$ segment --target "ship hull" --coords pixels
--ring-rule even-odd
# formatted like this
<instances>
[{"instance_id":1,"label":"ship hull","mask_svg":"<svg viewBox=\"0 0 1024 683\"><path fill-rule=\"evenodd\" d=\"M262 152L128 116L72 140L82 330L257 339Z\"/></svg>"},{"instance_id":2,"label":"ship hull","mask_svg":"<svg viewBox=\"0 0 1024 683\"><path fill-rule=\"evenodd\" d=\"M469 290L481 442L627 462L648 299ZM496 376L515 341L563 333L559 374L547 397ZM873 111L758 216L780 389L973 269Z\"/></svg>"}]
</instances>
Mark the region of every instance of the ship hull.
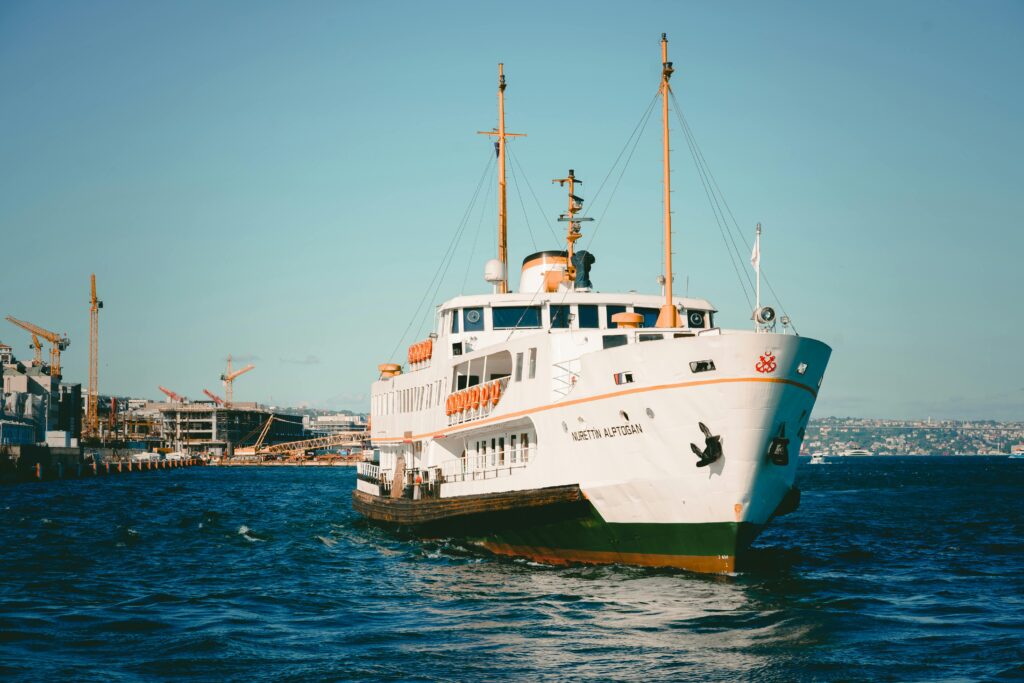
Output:
<instances>
[{"instance_id":1,"label":"ship hull","mask_svg":"<svg viewBox=\"0 0 1024 683\"><path fill-rule=\"evenodd\" d=\"M526 382L510 384L497 414L483 419L462 421L425 434L416 432L381 443L419 467L439 453L440 472L426 472L422 490L415 490L413 474L396 475L393 465L357 482L355 509L374 521L409 527L425 536L461 539L497 553L551 563L614 563L679 568L705 572L733 572L743 565L745 551L768 522L792 506L799 450L830 351L822 342L789 335L737 334L666 340L610 349L581 357L579 379L569 394L555 401L530 404ZM530 457L495 461L493 445L499 437L530 431ZM694 363L704 358L715 361L711 372L697 372ZM702 463L695 453L711 449L714 444L718 457ZM395 500L389 497L400 477L405 485ZM421 460L412 445L425 443ZM568 497L545 499L558 490ZM479 455L479 446L487 446L487 457Z\"/></svg>"},{"instance_id":2,"label":"ship hull","mask_svg":"<svg viewBox=\"0 0 1024 683\"><path fill-rule=\"evenodd\" d=\"M616 523L606 521L576 485L538 490L434 500L385 499L356 490L353 494L353 506L358 512L378 524L408 530L423 538L456 538L495 554L551 564L624 564L653 567L664 567L711 573L733 573L763 526L746 522L668 523Z\"/></svg>"}]
</instances>

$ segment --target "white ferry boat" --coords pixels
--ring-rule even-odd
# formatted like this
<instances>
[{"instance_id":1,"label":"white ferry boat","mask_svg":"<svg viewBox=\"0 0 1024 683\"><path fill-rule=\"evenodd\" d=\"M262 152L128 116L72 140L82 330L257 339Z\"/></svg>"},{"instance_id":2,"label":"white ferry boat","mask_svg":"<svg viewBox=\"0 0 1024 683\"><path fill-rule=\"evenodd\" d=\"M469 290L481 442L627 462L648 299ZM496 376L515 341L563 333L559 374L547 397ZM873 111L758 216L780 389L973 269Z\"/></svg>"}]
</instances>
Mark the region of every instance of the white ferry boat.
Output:
<instances>
[{"instance_id":1,"label":"white ferry boat","mask_svg":"<svg viewBox=\"0 0 1024 683\"><path fill-rule=\"evenodd\" d=\"M663 106L665 271L662 295L596 292L588 278L592 257L574 247L582 232L581 201L573 171L559 180L569 191L565 251L541 251L524 258L517 289L509 291L504 186L505 148L504 77L499 64L498 119L499 228L498 257L484 268L493 293L458 296L439 305L430 337L409 347L406 364L384 363L372 388L371 439L380 461L359 465L354 509L376 522L410 528L425 537L455 537L500 554L553 563L623 563L731 573L758 532L774 517L796 508L800 495L794 484L799 450L831 351L822 341L775 331L775 311L757 304L752 330L727 330L716 326L716 308L706 299L675 296L672 281L668 100L672 68L663 34L660 94Z\"/></svg>"}]
</instances>

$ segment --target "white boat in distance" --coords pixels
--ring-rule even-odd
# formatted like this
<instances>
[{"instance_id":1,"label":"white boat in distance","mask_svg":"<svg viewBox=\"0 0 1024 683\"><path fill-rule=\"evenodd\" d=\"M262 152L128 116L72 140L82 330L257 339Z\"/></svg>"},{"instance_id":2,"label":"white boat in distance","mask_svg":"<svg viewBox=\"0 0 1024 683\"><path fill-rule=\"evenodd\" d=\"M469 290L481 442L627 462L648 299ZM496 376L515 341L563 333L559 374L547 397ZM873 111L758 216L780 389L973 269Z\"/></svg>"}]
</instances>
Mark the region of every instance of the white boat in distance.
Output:
<instances>
[{"instance_id":1,"label":"white boat in distance","mask_svg":"<svg viewBox=\"0 0 1024 683\"><path fill-rule=\"evenodd\" d=\"M506 244L504 74L499 64L497 148L499 183L498 258L486 264L485 275L494 292L458 296L439 305L430 337L409 347L406 364L384 363L372 388L371 438L380 462L360 464L353 505L372 521L409 528L425 537L456 537L499 554L553 563L625 563L727 573L742 567L743 552L772 518L795 508L800 496L794 485L799 449L831 352L821 341L775 331L775 311L756 304L753 329L729 330L716 326L714 305L704 298L677 297L673 292L668 113L672 67L663 34L660 95L663 107L664 294L602 293L592 287L589 271L594 257L574 247L582 232L582 201L573 171L556 180L568 189L566 249L534 253L523 260L517 291L509 291ZM759 247L751 261L759 268Z\"/></svg>"}]
</instances>

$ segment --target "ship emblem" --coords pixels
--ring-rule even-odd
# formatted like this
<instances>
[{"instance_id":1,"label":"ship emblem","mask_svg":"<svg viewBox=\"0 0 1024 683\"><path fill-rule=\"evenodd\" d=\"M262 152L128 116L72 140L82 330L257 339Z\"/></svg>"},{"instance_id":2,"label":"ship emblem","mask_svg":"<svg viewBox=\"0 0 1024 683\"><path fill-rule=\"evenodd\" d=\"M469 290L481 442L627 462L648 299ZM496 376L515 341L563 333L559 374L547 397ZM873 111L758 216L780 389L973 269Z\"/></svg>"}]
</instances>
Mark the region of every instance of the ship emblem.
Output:
<instances>
[{"instance_id":1,"label":"ship emblem","mask_svg":"<svg viewBox=\"0 0 1024 683\"><path fill-rule=\"evenodd\" d=\"M755 365L755 369L760 373L771 373L775 371L777 367L777 363L774 355L771 351L767 351L759 357L759 361Z\"/></svg>"}]
</instances>

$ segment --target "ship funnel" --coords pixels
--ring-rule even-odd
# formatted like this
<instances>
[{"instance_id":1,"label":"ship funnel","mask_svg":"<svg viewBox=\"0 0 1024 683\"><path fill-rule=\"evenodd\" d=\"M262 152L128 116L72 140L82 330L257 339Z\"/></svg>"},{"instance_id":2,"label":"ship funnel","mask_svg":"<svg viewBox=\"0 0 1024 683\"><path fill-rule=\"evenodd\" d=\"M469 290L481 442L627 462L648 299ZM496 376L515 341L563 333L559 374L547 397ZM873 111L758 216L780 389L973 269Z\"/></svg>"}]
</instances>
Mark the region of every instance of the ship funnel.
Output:
<instances>
[{"instance_id":1,"label":"ship funnel","mask_svg":"<svg viewBox=\"0 0 1024 683\"><path fill-rule=\"evenodd\" d=\"M555 292L566 287L565 276L568 264L566 251L556 251L552 250L537 252L526 257L523 262L520 279L519 293Z\"/></svg>"}]
</instances>

